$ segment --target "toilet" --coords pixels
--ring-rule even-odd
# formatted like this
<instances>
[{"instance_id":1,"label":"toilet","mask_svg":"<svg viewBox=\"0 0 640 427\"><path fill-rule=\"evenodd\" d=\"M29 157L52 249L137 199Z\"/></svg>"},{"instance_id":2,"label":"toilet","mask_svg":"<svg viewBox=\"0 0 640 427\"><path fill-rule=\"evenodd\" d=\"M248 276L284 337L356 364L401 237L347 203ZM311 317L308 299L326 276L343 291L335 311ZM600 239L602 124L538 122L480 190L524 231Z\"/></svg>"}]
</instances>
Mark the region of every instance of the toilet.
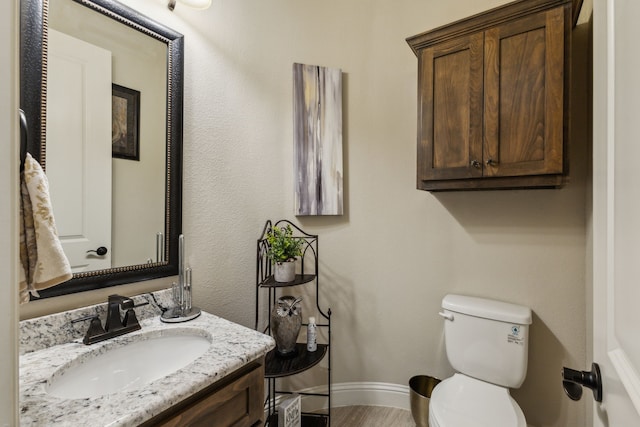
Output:
<instances>
[{"instance_id":1,"label":"toilet","mask_svg":"<svg viewBox=\"0 0 640 427\"><path fill-rule=\"evenodd\" d=\"M458 295L446 295L442 302L443 311L439 313L444 319L445 346L448 359L456 373L436 386L431 395L429 406L429 427L528 427L523 412L514 399L510 396L509 389L520 387L526 377L528 357L528 334L531 321L531 311L528 307L487 299Z\"/></svg>"}]
</instances>

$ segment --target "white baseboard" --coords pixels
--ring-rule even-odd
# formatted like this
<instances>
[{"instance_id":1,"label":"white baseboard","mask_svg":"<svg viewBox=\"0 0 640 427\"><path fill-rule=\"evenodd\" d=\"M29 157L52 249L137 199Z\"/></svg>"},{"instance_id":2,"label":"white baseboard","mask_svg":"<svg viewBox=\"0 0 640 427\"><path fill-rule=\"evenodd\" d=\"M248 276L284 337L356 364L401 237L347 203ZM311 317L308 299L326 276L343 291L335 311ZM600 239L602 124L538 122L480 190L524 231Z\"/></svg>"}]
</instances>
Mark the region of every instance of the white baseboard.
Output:
<instances>
[{"instance_id":1,"label":"white baseboard","mask_svg":"<svg viewBox=\"0 0 640 427\"><path fill-rule=\"evenodd\" d=\"M359 405L392 407L410 410L409 389L408 385L401 385L388 383L370 382L350 382L346 383L338 383L332 385L331 402L331 406L335 407ZM322 397L308 396L302 396L302 406L304 411L319 411L327 408L327 399ZM305 393L326 393L326 386L319 386L298 390L298 392Z\"/></svg>"}]
</instances>

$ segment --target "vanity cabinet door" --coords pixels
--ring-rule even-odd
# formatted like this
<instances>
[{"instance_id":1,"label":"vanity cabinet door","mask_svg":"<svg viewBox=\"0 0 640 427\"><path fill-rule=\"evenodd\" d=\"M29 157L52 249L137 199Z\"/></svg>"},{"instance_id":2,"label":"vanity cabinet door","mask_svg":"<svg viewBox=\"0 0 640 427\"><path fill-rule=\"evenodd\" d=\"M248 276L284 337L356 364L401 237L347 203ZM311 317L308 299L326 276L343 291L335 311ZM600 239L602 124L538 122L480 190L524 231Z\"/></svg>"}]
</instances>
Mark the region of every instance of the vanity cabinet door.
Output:
<instances>
[{"instance_id":1,"label":"vanity cabinet door","mask_svg":"<svg viewBox=\"0 0 640 427\"><path fill-rule=\"evenodd\" d=\"M493 177L558 174L563 173L564 69L564 11L562 7L542 12L485 31L484 140L484 176Z\"/></svg>"},{"instance_id":2,"label":"vanity cabinet door","mask_svg":"<svg viewBox=\"0 0 640 427\"><path fill-rule=\"evenodd\" d=\"M418 152L418 181L473 178L482 176L482 121L483 85L483 34L479 33L462 37L427 48L421 51L419 58L420 64L419 96L420 100Z\"/></svg>"},{"instance_id":3,"label":"vanity cabinet door","mask_svg":"<svg viewBox=\"0 0 640 427\"><path fill-rule=\"evenodd\" d=\"M262 424L264 419L264 362L236 375L232 374L231 378L223 380L221 384L217 383L187 401L182 403L144 424L146 426L179 427L249 427Z\"/></svg>"}]
</instances>

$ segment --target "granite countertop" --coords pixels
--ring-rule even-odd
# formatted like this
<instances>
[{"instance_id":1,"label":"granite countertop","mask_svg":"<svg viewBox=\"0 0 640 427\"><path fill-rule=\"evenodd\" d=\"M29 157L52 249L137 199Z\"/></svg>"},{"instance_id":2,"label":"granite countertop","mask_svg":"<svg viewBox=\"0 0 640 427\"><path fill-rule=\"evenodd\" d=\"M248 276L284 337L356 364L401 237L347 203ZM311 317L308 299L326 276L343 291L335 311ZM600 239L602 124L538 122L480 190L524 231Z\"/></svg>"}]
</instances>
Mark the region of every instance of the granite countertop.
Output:
<instances>
[{"instance_id":1,"label":"granite countertop","mask_svg":"<svg viewBox=\"0 0 640 427\"><path fill-rule=\"evenodd\" d=\"M71 324L69 320L104 311L104 304L20 322L21 344L20 369L20 426L137 426L267 353L274 345L273 339L266 335L205 312L196 319L183 323L168 324L160 321L157 300L161 305L171 299L165 290L153 295L147 294L133 298L136 304L147 301L149 305L136 309L142 329L122 336L87 346L82 343L82 337L88 325L83 322ZM136 390L120 392L93 398L71 399L58 398L46 393L45 389L48 379L61 367L84 353L106 351L119 342L130 342L143 337L180 334L188 330L211 338L212 344L206 353L183 368Z\"/></svg>"}]
</instances>

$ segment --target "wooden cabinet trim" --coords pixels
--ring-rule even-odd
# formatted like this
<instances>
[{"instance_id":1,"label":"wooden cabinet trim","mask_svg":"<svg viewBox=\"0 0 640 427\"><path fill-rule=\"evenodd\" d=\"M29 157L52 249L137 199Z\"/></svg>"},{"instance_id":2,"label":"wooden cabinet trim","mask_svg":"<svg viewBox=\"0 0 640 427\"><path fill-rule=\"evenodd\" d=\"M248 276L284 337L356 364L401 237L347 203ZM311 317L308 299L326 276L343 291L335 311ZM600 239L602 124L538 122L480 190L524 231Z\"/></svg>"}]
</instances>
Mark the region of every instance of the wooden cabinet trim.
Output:
<instances>
[{"instance_id":1,"label":"wooden cabinet trim","mask_svg":"<svg viewBox=\"0 0 640 427\"><path fill-rule=\"evenodd\" d=\"M573 0L572 3L572 26L575 27L577 23L583 3L583 0Z\"/></svg>"},{"instance_id":2,"label":"wooden cabinet trim","mask_svg":"<svg viewBox=\"0 0 640 427\"><path fill-rule=\"evenodd\" d=\"M562 175L543 175L539 176L513 177L486 178L466 180L419 181L417 189L434 192L443 191L487 190L538 189L542 189L557 188L563 185L564 179Z\"/></svg>"},{"instance_id":3,"label":"wooden cabinet trim","mask_svg":"<svg viewBox=\"0 0 640 427\"><path fill-rule=\"evenodd\" d=\"M472 16L407 38L406 41L417 56L419 56L419 51L427 47L450 39L457 38L464 35L482 31L490 27L499 25L530 14L539 12L565 4L571 6L573 0L518 0Z\"/></svg>"}]
</instances>

